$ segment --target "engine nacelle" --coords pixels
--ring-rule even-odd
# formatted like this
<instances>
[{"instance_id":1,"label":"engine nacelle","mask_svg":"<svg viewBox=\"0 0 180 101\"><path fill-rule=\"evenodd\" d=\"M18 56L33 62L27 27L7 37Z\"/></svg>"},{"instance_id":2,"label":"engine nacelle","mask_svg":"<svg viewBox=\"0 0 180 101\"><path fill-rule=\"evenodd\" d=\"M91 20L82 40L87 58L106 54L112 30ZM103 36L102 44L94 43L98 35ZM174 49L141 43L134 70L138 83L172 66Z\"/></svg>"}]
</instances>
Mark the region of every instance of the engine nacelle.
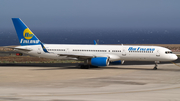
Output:
<instances>
[{"instance_id":1,"label":"engine nacelle","mask_svg":"<svg viewBox=\"0 0 180 101\"><path fill-rule=\"evenodd\" d=\"M121 61L121 60L117 61L114 61L110 62L110 64L115 65L117 65L124 64L124 60Z\"/></svg>"},{"instance_id":2,"label":"engine nacelle","mask_svg":"<svg viewBox=\"0 0 180 101\"><path fill-rule=\"evenodd\" d=\"M91 65L96 66L108 66L109 65L109 61L108 57L95 57L97 58L92 58L91 61Z\"/></svg>"}]
</instances>

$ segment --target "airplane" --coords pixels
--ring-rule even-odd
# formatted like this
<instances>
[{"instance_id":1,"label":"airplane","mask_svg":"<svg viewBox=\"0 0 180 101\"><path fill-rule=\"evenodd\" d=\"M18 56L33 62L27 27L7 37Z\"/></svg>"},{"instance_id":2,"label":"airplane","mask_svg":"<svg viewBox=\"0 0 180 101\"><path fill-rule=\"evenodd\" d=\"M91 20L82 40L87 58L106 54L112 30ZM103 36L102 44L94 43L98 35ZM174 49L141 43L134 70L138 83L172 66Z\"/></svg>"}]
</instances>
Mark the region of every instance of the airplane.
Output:
<instances>
[{"instance_id":1,"label":"airplane","mask_svg":"<svg viewBox=\"0 0 180 101\"><path fill-rule=\"evenodd\" d=\"M76 44L78 45L72 44L46 44L41 42L35 35L25 24L20 18L12 18L12 20L21 46L17 46L12 49L16 50L16 51L28 54L39 57L55 59L65 59L80 60L84 61L84 64L79 67L84 68L89 68L92 66L97 66L95 67L104 66L109 66L109 63L115 61L154 61L156 66L152 69L156 70L157 68L157 64L161 61L173 61L177 59L178 58L174 53L173 55L172 51L166 48L158 46L149 46L129 45L84 45Z\"/></svg>"}]
</instances>

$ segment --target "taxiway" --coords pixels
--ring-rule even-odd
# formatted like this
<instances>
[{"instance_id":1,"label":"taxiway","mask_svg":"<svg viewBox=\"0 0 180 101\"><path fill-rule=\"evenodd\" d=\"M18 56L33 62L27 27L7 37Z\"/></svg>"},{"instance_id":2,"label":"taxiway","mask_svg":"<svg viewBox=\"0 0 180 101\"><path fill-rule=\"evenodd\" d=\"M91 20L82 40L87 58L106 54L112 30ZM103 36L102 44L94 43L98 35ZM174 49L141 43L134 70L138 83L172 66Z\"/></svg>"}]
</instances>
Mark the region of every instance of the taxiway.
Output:
<instances>
[{"instance_id":1,"label":"taxiway","mask_svg":"<svg viewBox=\"0 0 180 101\"><path fill-rule=\"evenodd\" d=\"M180 63L178 59L175 64L171 63L163 63L158 65L158 70L152 70L154 64L150 63L142 63L133 64L133 62L128 62L124 65L115 65L107 67L94 68L88 69L78 69L80 68L75 66L79 64L0 64L0 101L121 101L176 101L180 100Z\"/></svg>"}]
</instances>

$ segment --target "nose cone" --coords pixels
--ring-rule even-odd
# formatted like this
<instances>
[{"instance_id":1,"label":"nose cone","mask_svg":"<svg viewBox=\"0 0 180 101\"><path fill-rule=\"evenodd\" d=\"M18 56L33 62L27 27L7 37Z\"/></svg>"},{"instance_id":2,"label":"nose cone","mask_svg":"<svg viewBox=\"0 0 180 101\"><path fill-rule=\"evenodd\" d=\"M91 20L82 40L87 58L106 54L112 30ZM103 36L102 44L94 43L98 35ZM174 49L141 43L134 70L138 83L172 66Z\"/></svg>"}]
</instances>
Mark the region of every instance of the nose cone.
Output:
<instances>
[{"instance_id":1,"label":"nose cone","mask_svg":"<svg viewBox=\"0 0 180 101\"><path fill-rule=\"evenodd\" d=\"M178 57L174 54L171 55L171 60L173 61L178 59Z\"/></svg>"}]
</instances>

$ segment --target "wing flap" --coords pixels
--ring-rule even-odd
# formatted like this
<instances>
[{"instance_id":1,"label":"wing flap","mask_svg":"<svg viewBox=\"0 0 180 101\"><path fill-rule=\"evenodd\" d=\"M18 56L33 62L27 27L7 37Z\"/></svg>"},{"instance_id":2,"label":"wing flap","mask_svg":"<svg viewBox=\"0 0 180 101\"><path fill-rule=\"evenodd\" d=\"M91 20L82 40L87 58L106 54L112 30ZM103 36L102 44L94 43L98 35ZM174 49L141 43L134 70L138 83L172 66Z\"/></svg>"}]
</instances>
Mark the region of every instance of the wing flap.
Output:
<instances>
[{"instance_id":1,"label":"wing flap","mask_svg":"<svg viewBox=\"0 0 180 101\"><path fill-rule=\"evenodd\" d=\"M76 58L91 58L96 57L94 55L90 55L78 54L57 54L60 56L64 56Z\"/></svg>"}]
</instances>

